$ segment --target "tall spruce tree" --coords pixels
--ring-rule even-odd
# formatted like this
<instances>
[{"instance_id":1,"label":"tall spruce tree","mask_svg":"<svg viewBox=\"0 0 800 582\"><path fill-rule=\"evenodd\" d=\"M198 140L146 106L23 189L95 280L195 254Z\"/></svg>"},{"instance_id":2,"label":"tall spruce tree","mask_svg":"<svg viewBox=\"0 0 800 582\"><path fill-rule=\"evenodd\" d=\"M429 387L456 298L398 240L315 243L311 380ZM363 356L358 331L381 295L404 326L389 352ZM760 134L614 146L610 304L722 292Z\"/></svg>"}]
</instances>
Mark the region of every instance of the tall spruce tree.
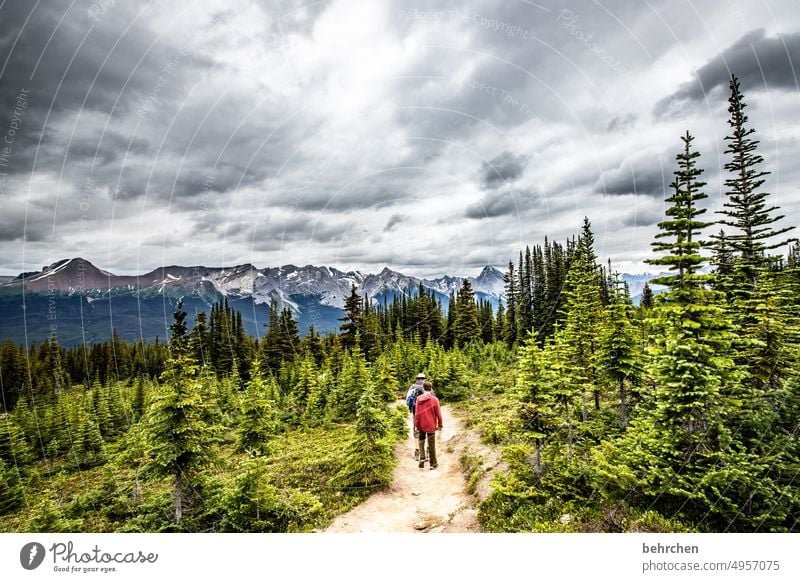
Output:
<instances>
[{"instance_id":1,"label":"tall spruce tree","mask_svg":"<svg viewBox=\"0 0 800 582\"><path fill-rule=\"evenodd\" d=\"M667 253L663 256L646 260L649 264L668 267L672 274L653 279L651 283L668 286L670 290L669 299L682 304L686 303L685 298L691 295L708 280L706 276L698 274L699 267L706 261L699 252L703 243L700 239L700 231L712 224L696 219L707 211L696 204L708 196L701 190L706 183L697 179L704 171L696 166L700 153L692 149L693 138L688 131L681 138L684 149L676 155L678 169L675 173L675 179L670 186L674 192L666 201L672 205L666 211L668 219L658 224L660 232L656 234L656 240L652 245L655 251Z\"/></svg>"},{"instance_id":2,"label":"tall spruce tree","mask_svg":"<svg viewBox=\"0 0 800 582\"><path fill-rule=\"evenodd\" d=\"M593 397L595 411L600 409L600 387L597 357L602 309L600 279L600 275L593 246L594 238L588 218L585 217L581 236L578 240L565 284L564 318L565 322L561 331L566 349L569 350L570 376L574 382L583 387L582 417L585 421L588 416L586 397L591 393Z\"/></svg>"},{"instance_id":3,"label":"tall spruce tree","mask_svg":"<svg viewBox=\"0 0 800 582\"><path fill-rule=\"evenodd\" d=\"M210 445L213 441L213 428L206 423L207 411L202 395L205 391L202 385L204 379L200 372L200 368L189 349L183 304L181 299L177 305L173 323L170 327L170 357L159 388L156 392L147 414L149 452L150 460L149 470L160 477L169 477L173 483L174 519L176 524L180 524L187 509L191 508L191 497L192 487L201 469L214 459Z\"/></svg>"},{"instance_id":4,"label":"tall spruce tree","mask_svg":"<svg viewBox=\"0 0 800 582\"><path fill-rule=\"evenodd\" d=\"M644 310L652 309L654 305L654 294L651 287L650 288L649 282L645 282L643 287L639 305Z\"/></svg>"},{"instance_id":5,"label":"tall spruce tree","mask_svg":"<svg viewBox=\"0 0 800 582\"><path fill-rule=\"evenodd\" d=\"M630 413L631 387L635 388L640 384L643 372L640 349L637 343L636 331L633 323L634 311L630 298L618 273L615 272L610 289L609 303L605 313L600 341L599 365L603 375L616 385L620 406L620 420L623 427L627 427Z\"/></svg>"},{"instance_id":6,"label":"tall spruce tree","mask_svg":"<svg viewBox=\"0 0 800 582\"><path fill-rule=\"evenodd\" d=\"M504 328L506 333L504 339L510 347L516 343L517 337L517 317L519 309L518 298L519 297L518 284L515 274L513 262L509 261L508 270L504 275L506 302L507 300L506 320Z\"/></svg>"},{"instance_id":7,"label":"tall spruce tree","mask_svg":"<svg viewBox=\"0 0 800 582\"><path fill-rule=\"evenodd\" d=\"M517 320L517 336L522 342L526 338L529 332L533 327L532 282L533 273L530 247L526 247L525 253L520 252L518 274L518 294L517 303L518 307Z\"/></svg>"},{"instance_id":8,"label":"tall spruce tree","mask_svg":"<svg viewBox=\"0 0 800 582\"><path fill-rule=\"evenodd\" d=\"M759 191L769 173L760 168L764 158L757 152L759 142L752 137L756 130L747 126L748 118L744 111L746 107L738 79L733 75L730 80L729 117L728 123L733 133L724 138L728 144L725 154L730 154L730 159L723 167L731 174L725 181L727 200L721 213L725 218L720 222L734 230L727 235L727 242L737 255L736 265L740 280L744 284L740 290L748 294L755 290L760 272L774 264L774 257L769 257L768 252L788 244L789 239L775 239L791 230L794 226L774 227L785 216L773 214L779 207L769 205L767 192Z\"/></svg>"},{"instance_id":9,"label":"tall spruce tree","mask_svg":"<svg viewBox=\"0 0 800 582\"><path fill-rule=\"evenodd\" d=\"M454 344L460 348L474 341L479 341L481 337L481 331L479 322L478 309L475 299L475 295L471 284L467 278L464 278L456 300L457 306L457 310L453 327L453 332Z\"/></svg>"},{"instance_id":10,"label":"tall spruce tree","mask_svg":"<svg viewBox=\"0 0 800 582\"><path fill-rule=\"evenodd\" d=\"M241 397L241 403L237 434L239 450L255 456L264 455L268 450L268 443L277 430L278 420L278 413L273 401L276 388L272 377L265 378L262 374L259 361L255 359L252 366L250 377L245 390Z\"/></svg>"},{"instance_id":11,"label":"tall spruce tree","mask_svg":"<svg viewBox=\"0 0 800 582\"><path fill-rule=\"evenodd\" d=\"M72 423L75 428L71 456L76 466L83 468L90 467L102 462L106 459L103 440L97 422L93 419L91 414L80 405L74 407Z\"/></svg>"},{"instance_id":12,"label":"tall spruce tree","mask_svg":"<svg viewBox=\"0 0 800 582\"><path fill-rule=\"evenodd\" d=\"M364 487L383 487L390 482L393 465L392 450L386 439L389 429L385 412L379 404L371 387L366 385L358 400L356 408L356 420L353 429L353 435L347 449L343 467L333 479L333 483L341 488Z\"/></svg>"},{"instance_id":13,"label":"tall spruce tree","mask_svg":"<svg viewBox=\"0 0 800 582\"><path fill-rule=\"evenodd\" d=\"M338 320L343 322L340 327L343 345L347 348L351 348L355 346L356 335L359 334L359 338L363 333L363 321L362 298L358 293L354 283L351 287L350 295L345 299L344 306L345 315Z\"/></svg>"},{"instance_id":14,"label":"tall spruce tree","mask_svg":"<svg viewBox=\"0 0 800 582\"><path fill-rule=\"evenodd\" d=\"M296 414L300 415L304 413L308 403L309 395L315 391L319 383L318 376L318 372L313 357L308 353L300 363L297 373L297 379L292 388L290 395L290 405Z\"/></svg>"},{"instance_id":15,"label":"tall spruce tree","mask_svg":"<svg viewBox=\"0 0 800 582\"><path fill-rule=\"evenodd\" d=\"M518 413L526 436L533 441L534 447L533 467L537 475L541 475L543 471L542 460L542 448L544 442L558 424L556 401L557 396L553 388L558 380L554 377L553 368L547 361L544 351L538 344L535 333L531 332L524 344L519 355L515 388L520 399Z\"/></svg>"}]
</instances>

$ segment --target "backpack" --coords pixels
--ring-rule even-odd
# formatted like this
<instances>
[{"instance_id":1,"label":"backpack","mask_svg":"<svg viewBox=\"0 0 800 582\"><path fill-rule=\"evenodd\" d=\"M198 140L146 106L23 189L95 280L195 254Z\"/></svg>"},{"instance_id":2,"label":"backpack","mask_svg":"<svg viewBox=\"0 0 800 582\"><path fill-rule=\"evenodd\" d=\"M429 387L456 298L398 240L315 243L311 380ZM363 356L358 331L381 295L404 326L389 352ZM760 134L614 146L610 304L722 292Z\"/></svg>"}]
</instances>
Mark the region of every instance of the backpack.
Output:
<instances>
[{"instance_id":1,"label":"backpack","mask_svg":"<svg viewBox=\"0 0 800 582\"><path fill-rule=\"evenodd\" d=\"M423 393L422 387L418 387L411 391L406 399L406 403L411 413L415 415L415 403L418 396Z\"/></svg>"}]
</instances>

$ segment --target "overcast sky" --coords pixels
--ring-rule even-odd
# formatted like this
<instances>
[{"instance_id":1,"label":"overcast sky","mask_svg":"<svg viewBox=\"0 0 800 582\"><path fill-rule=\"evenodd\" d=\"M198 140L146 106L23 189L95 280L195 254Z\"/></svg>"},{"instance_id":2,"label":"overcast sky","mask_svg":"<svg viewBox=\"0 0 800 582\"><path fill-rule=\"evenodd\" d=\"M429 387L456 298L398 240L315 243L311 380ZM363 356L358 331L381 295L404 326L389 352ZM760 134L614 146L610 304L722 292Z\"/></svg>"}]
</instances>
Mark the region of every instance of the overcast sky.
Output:
<instances>
[{"instance_id":1,"label":"overcast sky","mask_svg":"<svg viewBox=\"0 0 800 582\"><path fill-rule=\"evenodd\" d=\"M691 2L655 0L549 2L511 1L394 2L389 0L116 2L5 0L0 9L0 273L14 274L77 255L120 274L141 273L160 265L311 264L376 272L385 266L416 276L476 274L487 263L502 268L523 246L577 233L584 214L592 221L600 257L627 272L644 272L656 223L663 217L665 184L670 183L680 136L687 128L696 135L712 210L721 206L728 74L740 76L752 126L757 129L769 176L766 187L791 224L800 223L800 11L797 0Z\"/></svg>"}]
</instances>

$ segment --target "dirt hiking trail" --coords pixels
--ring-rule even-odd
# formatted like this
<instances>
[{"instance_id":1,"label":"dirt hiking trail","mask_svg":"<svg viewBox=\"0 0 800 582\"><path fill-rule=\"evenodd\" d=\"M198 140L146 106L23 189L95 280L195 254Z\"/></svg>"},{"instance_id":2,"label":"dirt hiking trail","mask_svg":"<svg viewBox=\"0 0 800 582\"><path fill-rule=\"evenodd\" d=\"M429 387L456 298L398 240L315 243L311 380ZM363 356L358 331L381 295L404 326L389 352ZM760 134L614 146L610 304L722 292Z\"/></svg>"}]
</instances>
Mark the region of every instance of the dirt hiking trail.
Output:
<instances>
[{"instance_id":1,"label":"dirt hiking trail","mask_svg":"<svg viewBox=\"0 0 800 582\"><path fill-rule=\"evenodd\" d=\"M414 440L409 436L395 448L396 465L390 487L386 490L375 494L348 512L337 517L326 532L377 532L384 533L407 532L480 532L474 507L475 501L466 491L466 487L459 460L463 446L463 427L461 421L452 414L449 406L442 406L443 428L436 436L438 468L430 471L428 462L422 470L413 458ZM411 435L411 421L409 416L408 427Z\"/></svg>"}]
</instances>

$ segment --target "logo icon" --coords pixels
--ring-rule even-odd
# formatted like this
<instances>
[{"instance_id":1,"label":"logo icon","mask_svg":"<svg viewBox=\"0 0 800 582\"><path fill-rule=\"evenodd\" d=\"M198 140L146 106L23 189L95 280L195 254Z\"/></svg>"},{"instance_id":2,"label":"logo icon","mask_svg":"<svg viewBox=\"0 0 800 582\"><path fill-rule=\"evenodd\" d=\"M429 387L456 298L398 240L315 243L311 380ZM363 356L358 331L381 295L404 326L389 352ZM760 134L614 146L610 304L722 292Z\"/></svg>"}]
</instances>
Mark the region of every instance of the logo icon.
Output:
<instances>
[{"instance_id":1,"label":"logo icon","mask_svg":"<svg viewBox=\"0 0 800 582\"><path fill-rule=\"evenodd\" d=\"M20 552L20 562L23 568L27 570L33 570L40 566L45 557L45 549L43 545L37 542L30 542L23 546Z\"/></svg>"}]
</instances>

